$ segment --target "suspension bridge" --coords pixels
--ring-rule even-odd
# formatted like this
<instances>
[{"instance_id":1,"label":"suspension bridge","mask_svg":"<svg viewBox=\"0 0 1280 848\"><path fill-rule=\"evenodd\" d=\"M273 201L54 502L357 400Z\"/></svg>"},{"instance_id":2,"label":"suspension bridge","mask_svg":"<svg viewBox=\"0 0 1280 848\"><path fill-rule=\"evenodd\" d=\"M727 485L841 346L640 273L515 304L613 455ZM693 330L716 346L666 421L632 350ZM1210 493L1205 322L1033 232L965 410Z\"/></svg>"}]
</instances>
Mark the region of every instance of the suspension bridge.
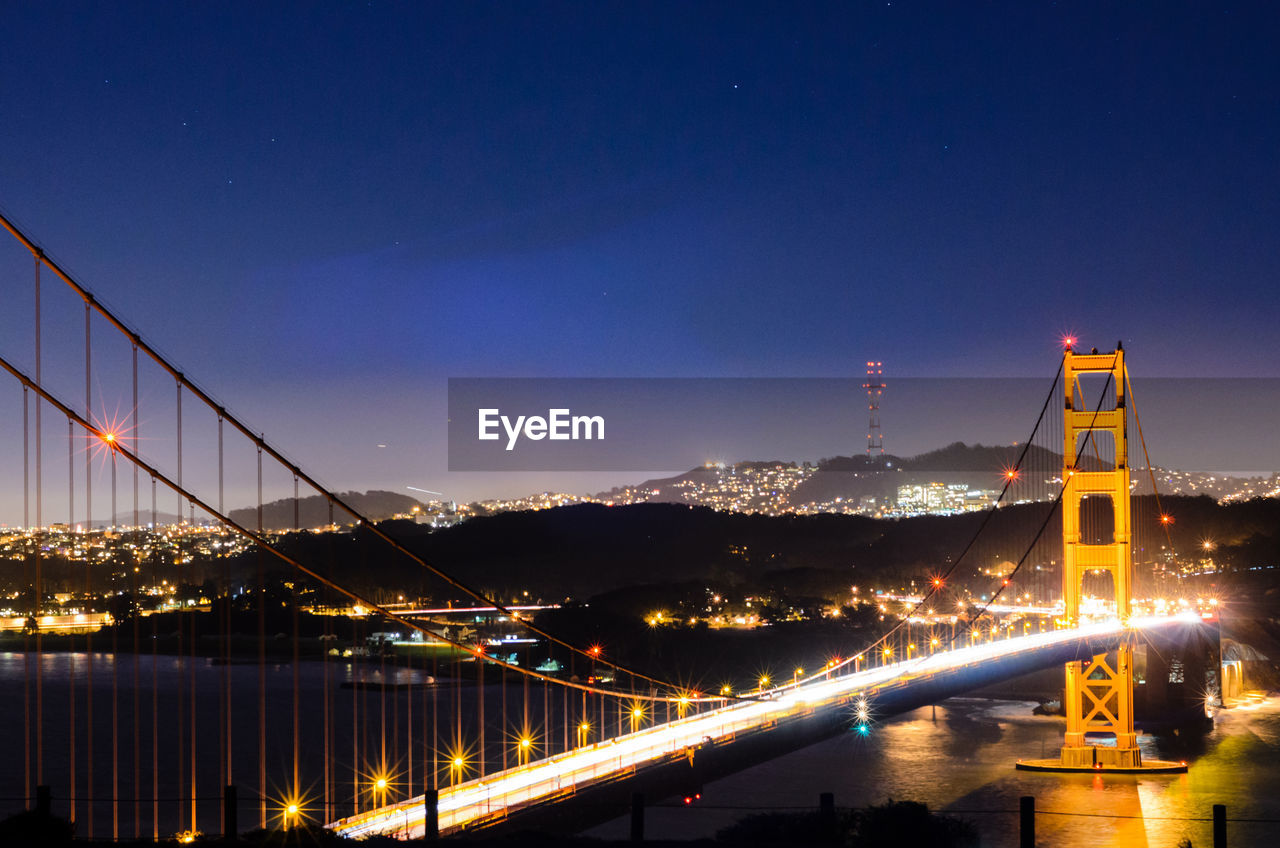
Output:
<instances>
[{"instance_id":1,"label":"suspension bridge","mask_svg":"<svg viewBox=\"0 0 1280 848\"><path fill-rule=\"evenodd\" d=\"M1 367L13 378L0 409L14 437L0 455L22 522L4 532L10 635L0 674L22 697L5 717L10 797L72 819L80 835L122 838L323 824L342 834L416 837L477 829L649 786L668 795L729 769L839 732L870 733L878 719L1032 670L1066 665L1068 730L1060 758L1024 765L1038 768L1176 771L1184 764L1144 761L1137 751L1133 712L1134 648L1155 633L1201 627L1213 612L1169 606L1134 594L1134 559L1153 572L1174 553L1159 500L1131 498L1126 433L1137 417L1122 352L1074 354L1070 344L1016 463L1004 471L999 496L968 545L947 560L918 594L880 595L883 626L808 672L799 667L779 686L764 676L748 685L679 681L622 657L617 647L577 644L539 623L531 611L482 591L360 513L174 364L7 218L0 218L27 270L9 275ZM383 558L419 569L436 599L487 611L527 637L519 651L440 624L441 610L385 603L354 561L339 525L348 525ZM275 501L293 504L292 527L267 527L264 508ZM301 503L322 498L328 519L319 529L302 527ZM228 509L227 489L256 492L253 510ZM1014 504L1029 505L1017 526L1006 519Z\"/></svg>"}]
</instances>

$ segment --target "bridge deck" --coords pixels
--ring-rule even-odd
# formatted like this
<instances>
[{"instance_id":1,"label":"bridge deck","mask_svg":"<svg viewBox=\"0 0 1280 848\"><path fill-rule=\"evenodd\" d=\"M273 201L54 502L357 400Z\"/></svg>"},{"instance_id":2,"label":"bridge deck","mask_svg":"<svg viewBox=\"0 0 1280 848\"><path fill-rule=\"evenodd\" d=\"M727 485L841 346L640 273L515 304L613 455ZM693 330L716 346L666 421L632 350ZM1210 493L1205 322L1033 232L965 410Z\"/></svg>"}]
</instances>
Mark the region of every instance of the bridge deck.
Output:
<instances>
[{"instance_id":1,"label":"bridge deck","mask_svg":"<svg viewBox=\"0 0 1280 848\"><path fill-rule=\"evenodd\" d=\"M1116 622L975 645L854 673L777 689L756 700L742 701L496 773L439 790L439 831L446 833L480 825L530 807L553 803L592 787L630 777L640 771L696 756L700 746L730 744L734 739L779 725L846 708L861 696L869 699L877 716L894 714L1008 677L1112 649L1128 631ZM413 838L423 834L425 812L423 795L334 822L330 827L347 837L389 833ZM1134 621L1135 629L1189 621L1181 616Z\"/></svg>"}]
</instances>

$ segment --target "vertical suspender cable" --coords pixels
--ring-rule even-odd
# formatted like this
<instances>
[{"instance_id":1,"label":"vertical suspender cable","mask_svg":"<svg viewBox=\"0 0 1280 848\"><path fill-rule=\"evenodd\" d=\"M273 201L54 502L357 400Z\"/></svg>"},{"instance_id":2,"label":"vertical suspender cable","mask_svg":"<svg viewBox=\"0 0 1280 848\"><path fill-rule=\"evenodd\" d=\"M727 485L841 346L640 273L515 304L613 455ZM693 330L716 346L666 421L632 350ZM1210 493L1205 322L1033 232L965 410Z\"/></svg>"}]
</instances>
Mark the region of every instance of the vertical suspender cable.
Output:
<instances>
[{"instance_id":1,"label":"vertical suspender cable","mask_svg":"<svg viewBox=\"0 0 1280 848\"><path fill-rule=\"evenodd\" d=\"M86 743L86 791L85 804L87 833L91 838L94 833L94 781L96 774L94 767L94 718L93 714L94 696L93 686L94 666L94 657L92 645L92 628L86 632ZM91 309L87 301L85 307L85 414L87 421L92 419L91 394L91 348L90 341ZM92 540L92 450L85 449L85 539ZM86 544L85 593L87 606L93 596L92 577L92 561ZM69 420L69 437L73 425Z\"/></svg>"},{"instance_id":2,"label":"vertical suspender cable","mask_svg":"<svg viewBox=\"0 0 1280 848\"><path fill-rule=\"evenodd\" d=\"M258 719L258 782L260 826L265 828L267 823L266 746L266 717L265 638L266 588L264 554L259 547L257 554L258 578L258 608L259 654L258 674L259 690ZM259 445L256 452L257 464L257 506L256 510L257 530L260 535L263 531L263 485L262 450Z\"/></svg>"},{"instance_id":3,"label":"vertical suspender cable","mask_svg":"<svg viewBox=\"0 0 1280 848\"><path fill-rule=\"evenodd\" d=\"M109 607L112 617L112 661L111 665L112 677L112 788L111 792L112 804L112 839L117 842L120 836L119 829L119 651L118 593L115 588L116 578L114 565L112 565L110 595L113 600ZM110 497L111 511L108 525L114 534L117 501L116 494L117 474L115 450L109 445L108 458L111 464L111 492Z\"/></svg>"},{"instance_id":4,"label":"vertical suspender cable","mask_svg":"<svg viewBox=\"0 0 1280 848\"><path fill-rule=\"evenodd\" d=\"M68 734L69 768L69 799L70 819L74 824L76 820L77 806L77 746L76 695L76 655L73 649L68 655L68 709L69 727ZM68 470L69 474L68 497L68 533L74 533L74 441L73 422L68 417ZM92 774L91 753L89 769ZM88 566L86 559L86 583ZM89 831L91 836L91 823Z\"/></svg>"},{"instance_id":5,"label":"vertical suspender cable","mask_svg":"<svg viewBox=\"0 0 1280 848\"><path fill-rule=\"evenodd\" d=\"M440 767L438 729L438 697L439 669L438 654L434 645L431 649L432 663L432 680L430 685L432 706L431 711L431 731L430 735L431 753L431 764L429 788L439 790L439 771ZM424 744L425 742L425 726L424 728ZM424 747L424 761L426 752ZM424 709L424 722L426 717Z\"/></svg>"},{"instance_id":6,"label":"vertical suspender cable","mask_svg":"<svg viewBox=\"0 0 1280 848\"><path fill-rule=\"evenodd\" d=\"M36 633L36 706L35 715L36 773L35 782L37 786L44 784L43 769L43 649L41 632L38 625L43 605L42 560L41 544L37 543L35 553L34 613L37 622ZM37 399L35 405L35 507L37 532L44 534L42 515L42 442L41 401ZM40 254L36 254L35 262L34 304L35 329L34 339L35 355L35 381L38 386L42 385L41 327Z\"/></svg>"},{"instance_id":7,"label":"vertical suspender cable","mask_svg":"<svg viewBox=\"0 0 1280 848\"><path fill-rule=\"evenodd\" d=\"M323 736L322 745L323 749L322 818L324 822L332 821L331 796L331 743L332 733L330 703L330 681L329 646L333 642L331 621L333 616L325 614L323 630L325 638L322 642L321 650L322 668L322 728ZM321 587L323 601L329 601L329 587ZM332 542L330 538L329 545L332 552Z\"/></svg>"},{"instance_id":8,"label":"vertical suspender cable","mask_svg":"<svg viewBox=\"0 0 1280 848\"><path fill-rule=\"evenodd\" d=\"M159 609L155 609L151 617L152 623L152 736L151 741L152 763L152 818L153 840L159 840L159 729L160 719L158 707L159 684L158 679L158 617ZM151 527L154 534L159 528L156 480L154 474L151 478ZM159 585L159 550L153 550L147 555L152 567L151 582L153 587Z\"/></svg>"},{"instance_id":9,"label":"vertical suspender cable","mask_svg":"<svg viewBox=\"0 0 1280 848\"><path fill-rule=\"evenodd\" d=\"M453 664L454 704L455 727L454 732L454 749L450 758L454 761L465 758L463 743L462 722L462 666L460 657L456 657ZM462 780L462 766L455 768L452 761L449 766L451 775L456 775L456 780ZM456 781L451 780L451 785Z\"/></svg>"},{"instance_id":10,"label":"vertical suspender cable","mask_svg":"<svg viewBox=\"0 0 1280 848\"><path fill-rule=\"evenodd\" d=\"M378 724L379 742L379 759L377 775L379 779L387 779L388 775L387 740L387 695L388 687L386 637L387 631L383 630L379 635L378 644L380 654L379 659L380 678L379 695L379 720ZM375 796L375 801L385 805L385 792ZM389 622L382 620L380 623L383 628L389 626Z\"/></svg>"},{"instance_id":11,"label":"vertical suspender cable","mask_svg":"<svg viewBox=\"0 0 1280 848\"><path fill-rule=\"evenodd\" d=\"M507 683L505 673L500 673L500 695L501 701L500 730L499 741L502 754L502 770L506 770L508 766L507 757L507 736L510 732L507 711Z\"/></svg>"},{"instance_id":12,"label":"vertical suspender cable","mask_svg":"<svg viewBox=\"0 0 1280 848\"><path fill-rule=\"evenodd\" d=\"M186 652L185 647L185 614L182 608L181 599L177 592L178 586L175 586L175 619L177 623L176 689L177 697L177 710L174 716L177 735L176 741L177 767L173 783L175 802L177 806L177 821L180 829L194 831L194 822L187 828L185 818L186 806L183 802L183 790L186 772L185 703ZM179 506L177 519L181 520L182 508ZM182 532L175 524L174 532Z\"/></svg>"},{"instance_id":13,"label":"vertical suspender cable","mask_svg":"<svg viewBox=\"0 0 1280 848\"><path fill-rule=\"evenodd\" d=\"M234 785L233 767L231 677L231 651L234 596L231 556L224 556L225 582L222 622L223 630L221 685L220 701L221 711L222 768L223 786ZM223 416L219 413L216 420L217 438L218 510L225 515L224 496L224 447ZM223 821L226 821L226 793L223 793L222 805ZM233 838L234 834L226 834L226 838Z\"/></svg>"},{"instance_id":14,"label":"vertical suspender cable","mask_svg":"<svg viewBox=\"0 0 1280 848\"><path fill-rule=\"evenodd\" d=\"M139 702L140 688L140 605L138 571L138 558L136 548L131 570L132 621L133 627L133 735L134 745L133 768L133 814L135 839L141 837L140 806L140 706ZM140 426L139 422L138 397L137 346L135 342L132 346L132 388L131 427L133 440L138 443ZM132 484L133 506L132 531L135 541L139 538L140 515L139 508L139 468L133 463L132 472Z\"/></svg>"},{"instance_id":15,"label":"vertical suspender cable","mask_svg":"<svg viewBox=\"0 0 1280 848\"><path fill-rule=\"evenodd\" d=\"M333 642L332 616L325 615L325 635L332 637L326 641L322 656L322 674L323 688L322 705L324 732L323 746L324 750L323 765L324 778L323 795L323 816L325 822L332 821L334 809L332 805L332 786L333 770L331 766L332 748L332 726L329 654L328 645ZM333 550L333 533L327 533L331 559L335 558ZM328 524L332 526L332 502L328 504L329 516ZM329 588L324 586L325 598L329 598Z\"/></svg>"},{"instance_id":16,"label":"vertical suspender cable","mask_svg":"<svg viewBox=\"0 0 1280 848\"><path fill-rule=\"evenodd\" d=\"M359 638L358 620L354 615L351 619L352 634L351 643L351 662L349 666L349 674L352 686L352 721L351 728L352 750L352 815L358 815L361 773L360 762L360 719L359 700L362 682L357 672Z\"/></svg>"},{"instance_id":17,"label":"vertical suspender cable","mask_svg":"<svg viewBox=\"0 0 1280 848\"><path fill-rule=\"evenodd\" d=\"M331 621L332 616L325 614L323 630L325 638L321 647L322 675L322 819L325 823L331 821L331 733L330 696L330 670L328 658L329 646L333 640L327 638L332 634ZM321 591L325 600L328 600L328 587L322 587Z\"/></svg>"},{"instance_id":18,"label":"vertical suspender cable","mask_svg":"<svg viewBox=\"0 0 1280 848\"><path fill-rule=\"evenodd\" d=\"M178 766L174 783L179 826L183 828L186 812L182 790L186 773L185 704L186 653L184 643L185 633L184 620L187 616L179 597L175 594L178 641L177 646L177 686L178 702L176 717ZM183 436L182 405L182 383L176 380L176 478L180 487L182 482ZM184 510L181 494L177 494L175 532L180 532ZM196 826L193 820L188 828L195 833Z\"/></svg>"},{"instance_id":19,"label":"vertical suspender cable","mask_svg":"<svg viewBox=\"0 0 1280 848\"><path fill-rule=\"evenodd\" d=\"M198 832L197 809L197 741L198 737L197 720L196 678L197 656L197 614L192 610L186 616L190 621L190 652L191 656L188 671L190 695L189 700L190 724L189 733L190 805L191 832Z\"/></svg>"},{"instance_id":20,"label":"vertical suspender cable","mask_svg":"<svg viewBox=\"0 0 1280 848\"><path fill-rule=\"evenodd\" d=\"M413 719L413 705L416 688L414 684L414 659L413 654L409 652L407 664L409 676L406 686L406 728L407 734L406 749L407 762L406 797L414 797L413 753L414 752L413 737L414 724ZM425 655L423 661L425 673Z\"/></svg>"},{"instance_id":21,"label":"vertical suspender cable","mask_svg":"<svg viewBox=\"0 0 1280 848\"><path fill-rule=\"evenodd\" d=\"M290 803L297 803L300 798L301 788L299 770L300 746L300 647L299 636L300 617L298 599L298 585L301 575L295 575L294 587L292 591L293 643L293 667L292 671L293 697L293 778L290 790ZM293 477L294 489L294 525L295 539L300 533L298 476Z\"/></svg>"},{"instance_id":22,"label":"vertical suspender cable","mask_svg":"<svg viewBox=\"0 0 1280 848\"><path fill-rule=\"evenodd\" d=\"M30 560L30 544L34 537L38 548L40 536L32 533L30 518L30 480L29 388L24 383L23 390L23 492L24 508L23 525L27 538L24 546L23 567L23 587L31 587ZM31 628L24 622L23 632L24 640L24 796L29 810L32 796L31 659ZM25 605L27 622L34 620L38 626L35 608L29 602Z\"/></svg>"}]
</instances>

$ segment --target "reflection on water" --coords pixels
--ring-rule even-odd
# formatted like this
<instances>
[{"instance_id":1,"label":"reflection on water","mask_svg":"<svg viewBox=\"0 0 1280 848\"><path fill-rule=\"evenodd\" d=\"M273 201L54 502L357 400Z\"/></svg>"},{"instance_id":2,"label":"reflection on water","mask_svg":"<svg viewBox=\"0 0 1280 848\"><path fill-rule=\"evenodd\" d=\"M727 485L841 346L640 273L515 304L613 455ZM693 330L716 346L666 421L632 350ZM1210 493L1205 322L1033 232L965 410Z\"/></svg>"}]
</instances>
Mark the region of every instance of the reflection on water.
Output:
<instances>
[{"instance_id":1,"label":"reflection on water","mask_svg":"<svg viewBox=\"0 0 1280 848\"><path fill-rule=\"evenodd\" d=\"M1145 756L1188 760L1191 769L1185 775L1060 775L1015 771L1016 759L1053 756L1062 737L1063 719L1031 715L1032 703L955 699L889 720L866 738L850 733L705 786L700 808L659 807L648 810L645 835L655 839L705 837L747 813L741 808L816 807L820 792L834 792L838 806L857 807L893 800L916 800L971 820L980 828L983 846L1017 846L1018 799L1025 794L1036 797L1038 846L1116 846L1172 848L1185 838L1197 846L1212 844L1210 819L1212 804L1226 804L1229 819L1273 820L1229 823L1230 845L1280 844L1280 698L1221 713L1213 732L1200 741L1139 739ZM625 839L629 822L620 819L593 830L591 835Z\"/></svg>"},{"instance_id":2,"label":"reflection on water","mask_svg":"<svg viewBox=\"0 0 1280 848\"><path fill-rule=\"evenodd\" d=\"M35 655L0 652L0 805L0 818L23 807L27 781L51 785L54 814L75 819L78 835L109 836L117 826L121 835L173 834L191 826L194 784L196 829L217 833L221 826L222 788L228 781L238 786L240 828L257 827L265 811L256 799L260 764L265 768L266 820L276 824L292 783L295 707L297 719L298 769L304 816L314 822L332 821L385 800L392 802L421 793L432 769L447 783L449 771L445 754L456 735L472 746L469 774L474 774L479 720L474 682L437 675L437 666L398 669L378 658L309 660L294 665L270 660L260 667L254 658L220 666L205 658L94 653L45 653L36 693ZM485 687L484 735L488 773L514 762L513 739L526 714L553 716L549 728L535 727L537 751L559 752L571 739L568 705L560 692L540 685L507 685L491 676ZM26 774L24 695L31 708L32 774ZM223 685L232 695L230 742L224 737ZM374 779L386 769L390 787L375 794ZM224 745L231 750L231 776L223 773ZM259 691L262 695L264 729L259 727ZM331 757L325 769L326 726ZM113 730L118 730L118 750L113 750ZM37 729L36 698L41 704Z\"/></svg>"}]
</instances>

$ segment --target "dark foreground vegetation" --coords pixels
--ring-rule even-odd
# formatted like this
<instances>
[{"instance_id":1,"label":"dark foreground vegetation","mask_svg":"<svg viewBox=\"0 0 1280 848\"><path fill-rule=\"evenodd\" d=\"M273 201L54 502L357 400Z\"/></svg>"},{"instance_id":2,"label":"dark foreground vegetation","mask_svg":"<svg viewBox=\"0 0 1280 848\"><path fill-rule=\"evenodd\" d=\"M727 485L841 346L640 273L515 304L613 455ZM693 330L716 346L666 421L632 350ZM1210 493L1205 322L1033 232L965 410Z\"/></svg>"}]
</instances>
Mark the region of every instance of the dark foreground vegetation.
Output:
<instances>
[{"instance_id":1,"label":"dark foreground vegetation","mask_svg":"<svg viewBox=\"0 0 1280 848\"><path fill-rule=\"evenodd\" d=\"M749 816L717 833L715 840L675 841L646 841L651 846L704 846L708 848L732 848L736 846L848 846L852 848L966 848L980 844L978 829L969 821L931 813L923 803L890 801L885 804L854 810L836 810L795 813L765 813ZM0 844L18 846L67 846L179 844L178 839L122 841L73 840L73 827L64 820L27 811L0 821ZM233 844L254 848L285 848L289 846L305 846L389 848L406 844L388 837L375 837L358 840L345 839L319 827L301 827L283 831L252 831L232 843L217 837L198 836L196 844ZM478 848L517 848L554 845L587 846L621 845L625 843L579 837L560 837L529 830L498 839L464 837L439 839L439 844L474 846Z\"/></svg>"}]
</instances>

